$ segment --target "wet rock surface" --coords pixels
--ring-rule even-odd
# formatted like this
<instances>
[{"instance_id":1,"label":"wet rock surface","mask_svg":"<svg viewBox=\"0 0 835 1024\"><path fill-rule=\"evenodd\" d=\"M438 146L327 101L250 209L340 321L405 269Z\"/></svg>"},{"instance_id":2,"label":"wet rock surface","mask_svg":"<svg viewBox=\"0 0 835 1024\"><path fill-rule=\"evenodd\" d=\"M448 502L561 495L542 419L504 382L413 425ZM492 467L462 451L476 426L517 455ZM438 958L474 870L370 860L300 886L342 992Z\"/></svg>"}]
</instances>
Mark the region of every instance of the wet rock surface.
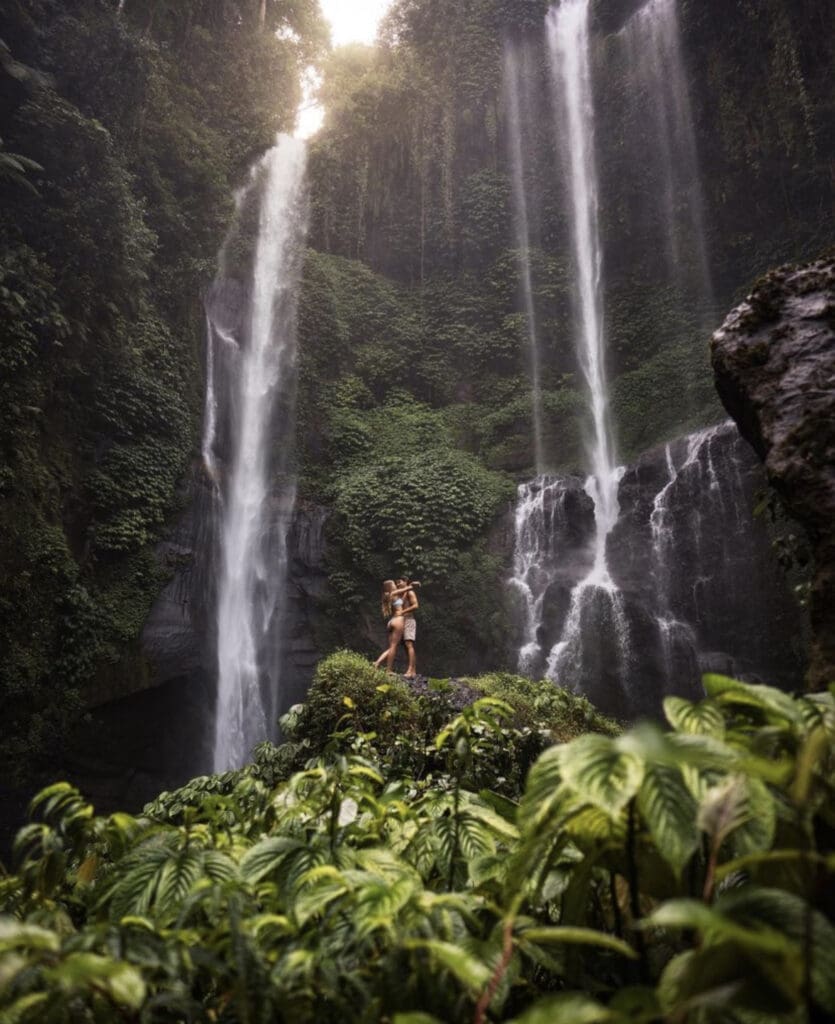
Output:
<instances>
[{"instance_id":1,"label":"wet rock surface","mask_svg":"<svg viewBox=\"0 0 835 1024\"><path fill-rule=\"evenodd\" d=\"M835 256L803 266L782 268L767 275L713 336L711 350L717 389L724 405L744 436L764 462L769 481L781 495L787 511L805 528L813 550L815 565L810 604L812 639L808 682L817 688L835 680L835 418Z\"/></svg>"},{"instance_id":2,"label":"wet rock surface","mask_svg":"<svg viewBox=\"0 0 835 1024\"><path fill-rule=\"evenodd\" d=\"M530 557L546 580L533 610L536 642L524 649L528 611L510 583L511 616L517 624L516 651L526 659L525 674L545 674L585 695L605 713L621 719L660 714L663 697L674 694L696 700L702 695L701 674L712 670L789 689L800 686L804 669L803 619L784 572L775 557L766 519L753 513L766 480L758 460L732 423L724 423L648 451L623 472L618 488L619 518L607 541L607 559L612 585L575 588L588 561L590 547L589 512L583 502L561 505L567 519L578 516L579 524L533 516L526 525L540 536L526 540ZM551 481L555 494L565 492Z\"/></svg>"}]
</instances>

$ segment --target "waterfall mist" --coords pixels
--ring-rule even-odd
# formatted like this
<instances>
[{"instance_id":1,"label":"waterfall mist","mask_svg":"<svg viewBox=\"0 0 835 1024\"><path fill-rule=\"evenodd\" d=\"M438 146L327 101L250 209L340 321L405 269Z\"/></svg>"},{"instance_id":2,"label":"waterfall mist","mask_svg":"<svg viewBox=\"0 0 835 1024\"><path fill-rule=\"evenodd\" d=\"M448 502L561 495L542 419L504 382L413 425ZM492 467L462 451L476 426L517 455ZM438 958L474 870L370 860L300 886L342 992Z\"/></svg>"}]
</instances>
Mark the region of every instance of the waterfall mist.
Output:
<instances>
[{"instance_id":1,"label":"waterfall mist","mask_svg":"<svg viewBox=\"0 0 835 1024\"><path fill-rule=\"evenodd\" d=\"M296 311L307 207L304 185L306 154L304 142L281 135L276 144L252 169L248 183L237 199L237 219L220 255L218 275L208 296L207 381L203 447L204 465L214 484L217 524L217 695L213 762L216 772L241 766L254 745L272 736L280 684L282 625L287 567L287 536L295 500L295 479L291 462L295 389ZM240 254L251 246L251 266Z\"/></svg>"},{"instance_id":2,"label":"waterfall mist","mask_svg":"<svg viewBox=\"0 0 835 1024\"><path fill-rule=\"evenodd\" d=\"M702 320L713 307L713 291L704 221L704 202L692 107L681 46L677 0L649 0L629 20L618 35L624 51L630 124L632 128L629 139L633 160L642 162L651 156L657 176L657 192L653 195L654 211L642 211L652 221L660 215L663 247L670 279L699 306Z\"/></svg>"},{"instance_id":3,"label":"waterfall mist","mask_svg":"<svg viewBox=\"0 0 835 1024\"><path fill-rule=\"evenodd\" d=\"M506 43L504 53L504 91L508 117L508 143L511 172L513 207L513 218L523 304L525 314L530 357L531 382L532 425L535 473L543 473L545 460L543 437L541 362L533 288L530 250L531 246L529 203L525 179L525 166L523 150L521 93L529 74L524 53L521 58L515 48Z\"/></svg>"}]
</instances>

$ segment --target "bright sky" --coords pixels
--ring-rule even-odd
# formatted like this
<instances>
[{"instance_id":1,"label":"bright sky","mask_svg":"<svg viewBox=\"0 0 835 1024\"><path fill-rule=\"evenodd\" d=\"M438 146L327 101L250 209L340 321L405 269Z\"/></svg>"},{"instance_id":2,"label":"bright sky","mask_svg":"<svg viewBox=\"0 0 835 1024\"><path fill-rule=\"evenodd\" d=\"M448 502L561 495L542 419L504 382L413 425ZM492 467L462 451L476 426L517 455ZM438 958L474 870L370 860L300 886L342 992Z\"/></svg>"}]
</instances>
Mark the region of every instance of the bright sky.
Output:
<instances>
[{"instance_id":1,"label":"bright sky","mask_svg":"<svg viewBox=\"0 0 835 1024\"><path fill-rule=\"evenodd\" d=\"M333 42L335 46L357 41L369 43L374 40L379 22L389 5L390 0L320 0L320 5L325 17L331 24Z\"/></svg>"},{"instance_id":2,"label":"bright sky","mask_svg":"<svg viewBox=\"0 0 835 1024\"><path fill-rule=\"evenodd\" d=\"M379 23L390 4L390 0L319 0L322 10L331 27L333 45L338 46L353 42L361 42L370 43L374 41ZM323 120L323 111L319 107L305 105L300 113L297 134L303 138L308 138L318 130Z\"/></svg>"}]
</instances>

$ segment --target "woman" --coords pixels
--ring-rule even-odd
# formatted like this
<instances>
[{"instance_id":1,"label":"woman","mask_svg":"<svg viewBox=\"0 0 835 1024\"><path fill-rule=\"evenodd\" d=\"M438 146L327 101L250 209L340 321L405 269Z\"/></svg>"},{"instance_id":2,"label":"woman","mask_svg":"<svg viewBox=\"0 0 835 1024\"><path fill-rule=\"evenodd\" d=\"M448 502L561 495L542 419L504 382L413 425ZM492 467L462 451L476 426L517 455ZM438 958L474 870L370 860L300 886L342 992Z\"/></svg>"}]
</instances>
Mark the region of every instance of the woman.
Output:
<instances>
[{"instance_id":1,"label":"woman","mask_svg":"<svg viewBox=\"0 0 835 1024\"><path fill-rule=\"evenodd\" d=\"M381 609L383 618L387 620L388 644L387 648L374 663L374 667L380 668L385 661L387 670L392 673L398 645L402 640L405 622L402 612L403 604L402 590L397 590L394 580L385 580L382 586Z\"/></svg>"}]
</instances>

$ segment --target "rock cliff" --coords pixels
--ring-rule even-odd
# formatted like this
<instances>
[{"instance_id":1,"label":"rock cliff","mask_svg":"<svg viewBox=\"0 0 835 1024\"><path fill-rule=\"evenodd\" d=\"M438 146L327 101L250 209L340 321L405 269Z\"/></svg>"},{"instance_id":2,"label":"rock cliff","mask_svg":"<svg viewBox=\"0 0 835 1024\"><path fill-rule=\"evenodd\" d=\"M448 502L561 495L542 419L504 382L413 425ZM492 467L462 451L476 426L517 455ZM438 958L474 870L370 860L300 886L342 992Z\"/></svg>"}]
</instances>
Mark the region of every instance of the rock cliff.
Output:
<instances>
[{"instance_id":1,"label":"rock cliff","mask_svg":"<svg viewBox=\"0 0 835 1024\"><path fill-rule=\"evenodd\" d=\"M788 512L806 529L814 554L815 569L810 598L812 636L809 683L815 689L835 680L835 256L803 266L788 266L767 274L713 336L711 348L717 388L724 405L764 463L769 480L781 496Z\"/></svg>"}]
</instances>

